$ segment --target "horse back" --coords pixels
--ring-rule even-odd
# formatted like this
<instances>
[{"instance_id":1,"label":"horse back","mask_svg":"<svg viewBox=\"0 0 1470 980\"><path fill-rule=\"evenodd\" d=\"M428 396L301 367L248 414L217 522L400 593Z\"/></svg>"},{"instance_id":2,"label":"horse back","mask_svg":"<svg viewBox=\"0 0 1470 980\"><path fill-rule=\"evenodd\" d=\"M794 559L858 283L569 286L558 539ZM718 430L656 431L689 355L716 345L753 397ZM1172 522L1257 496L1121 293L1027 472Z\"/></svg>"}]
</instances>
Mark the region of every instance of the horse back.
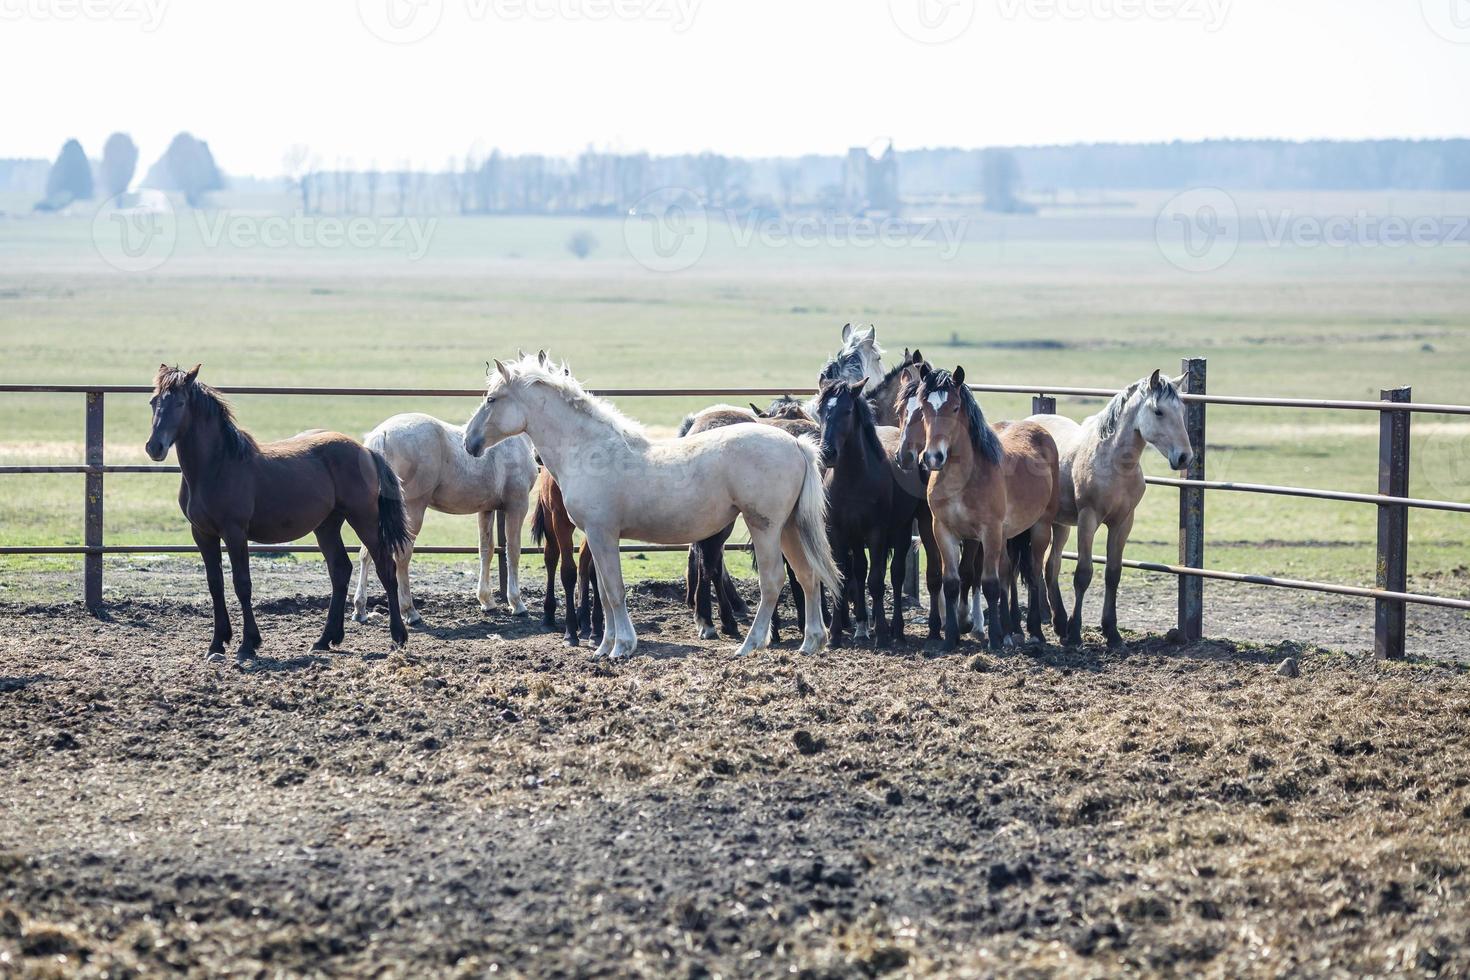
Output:
<instances>
[{"instance_id":1,"label":"horse back","mask_svg":"<svg viewBox=\"0 0 1470 980\"><path fill-rule=\"evenodd\" d=\"M1018 524L1028 527L1041 518L1049 522L1056 516L1060 503L1060 455L1056 441L1044 425L1030 420L999 423L992 426L1000 439L1005 454L1004 469L1009 514L1019 515Z\"/></svg>"}]
</instances>

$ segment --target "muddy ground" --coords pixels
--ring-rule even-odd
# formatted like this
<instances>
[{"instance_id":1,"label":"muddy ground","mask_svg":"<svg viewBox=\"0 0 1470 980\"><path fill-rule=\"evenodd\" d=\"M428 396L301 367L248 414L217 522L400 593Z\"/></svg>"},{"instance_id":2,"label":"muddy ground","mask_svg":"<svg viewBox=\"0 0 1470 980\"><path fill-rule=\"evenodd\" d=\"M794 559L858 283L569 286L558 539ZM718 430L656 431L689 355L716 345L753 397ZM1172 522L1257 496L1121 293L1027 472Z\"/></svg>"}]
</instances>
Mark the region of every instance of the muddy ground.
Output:
<instances>
[{"instance_id":1,"label":"muddy ground","mask_svg":"<svg viewBox=\"0 0 1470 980\"><path fill-rule=\"evenodd\" d=\"M1041 649L944 655L917 641L893 653L853 647L806 659L788 643L744 662L730 659L731 641L697 641L672 585L634 588L641 655L628 663L596 664L530 619L479 615L459 574L424 575L419 586L427 622L404 652L389 652L385 623L349 624L346 649L309 656L326 607L305 579L263 569L257 585L266 656L247 667L202 662L209 626L202 581L170 598L119 599L100 623L70 603L0 609L0 975L649 975L1102 974L1122 971L1241 976L1470 972L1470 696L1462 617L1429 620L1436 658L1389 666L1318 648L1335 608L1263 603L1261 590L1212 589L1211 630L1248 621L1274 641L1170 644L1152 632L1171 617L1167 591L1134 590L1123 624L1139 627L1126 651ZM1231 594L1257 604L1224 619ZM1286 657L1299 661L1300 677L1277 674Z\"/></svg>"}]
</instances>

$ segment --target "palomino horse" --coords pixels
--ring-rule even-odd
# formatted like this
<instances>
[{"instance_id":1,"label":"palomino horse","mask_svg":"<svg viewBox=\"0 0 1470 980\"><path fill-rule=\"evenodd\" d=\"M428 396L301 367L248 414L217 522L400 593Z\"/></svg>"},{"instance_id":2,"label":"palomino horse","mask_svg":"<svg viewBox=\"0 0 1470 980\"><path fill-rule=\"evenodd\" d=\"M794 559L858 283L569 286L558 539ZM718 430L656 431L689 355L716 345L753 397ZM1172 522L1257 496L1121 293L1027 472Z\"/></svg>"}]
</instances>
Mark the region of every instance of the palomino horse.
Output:
<instances>
[{"instance_id":1,"label":"palomino horse","mask_svg":"<svg viewBox=\"0 0 1470 980\"><path fill-rule=\"evenodd\" d=\"M411 541L399 481L385 457L343 434L317 431L262 445L236 424L231 409L213 389L198 381L199 364L188 372L160 364L152 399L152 430L145 449L151 460L162 461L173 445L183 475L178 498L203 559L213 606L214 626L209 652L211 659L222 657L232 632L225 603L220 540L228 551L235 592L242 609L242 636L236 658L253 657L262 640L252 609L248 542L289 543L313 530L328 566L333 591L326 625L313 650L325 650L344 641L345 604L353 564L341 539L341 524L348 523L372 556L388 598L391 637L397 646L407 644L408 634L400 614L394 555Z\"/></svg>"},{"instance_id":2,"label":"palomino horse","mask_svg":"<svg viewBox=\"0 0 1470 980\"><path fill-rule=\"evenodd\" d=\"M865 381L823 382L818 398L821 421L821 447L829 505L828 528L834 556L847 573L848 596L837 596L831 628L831 646L839 646L847 620L848 598L856 607L856 639L867 639L869 620L863 594L864 578L873 606L876 645L883 648L903 639L902 582L915 519L924 502L924 486L917 474L901 472L894 461L900 431L894 428L874 426L872 409L862 394ZM893 600L891 627L884 608L884 576L891 569Z\"/></svg>"},{"instance_id":3,"label":"palomino horse","mask_svg":"<svg viewBox=\"0 0 1470 980\"><path fill-rule=\"evenodd\" d=\"M946 600L944 650L957 646L960 633L957 611L965 540L980 544L980 581L986 603L991 649L1010 643L1015 629L1001 586L1009 577L1007 541L1029 531L1030 558L1025 564L1032 598L1028 625L1033 638L1041 639L1040 601L1043 591L1041 572L1060 500L1058 452L1054 441L1044 427L1030 421L989 426L964 380L964 369L958 366L953 373L918 365L918 378L906 389L906 414L900 445L900 464L911 466L921 447L923 466L929 470L928 500L943 564L943 587Z\"/></svg>"},{"instance_id":4,"label":"palomino horse","mask_svg":"<svg viewBox=\"0 0 1470 980\"><path fill-rule=\"evenodd\" d=\"M536 482L536 504L531 529L533 543L540 545L546 542L543 553L547 579L543 610L543 625L549 629L555 629L556 593L556 576L559 563L566 604L564 642L575 648L580 643L579 626L587 630L590 641L601 642L604 621L590 548L584 538L579 557L574 546L575 525L566 509L559 486L548 470L542 470ZM580 600L576 594L580 579Z\"/></svg>"},{"instance_id":5,"label":"palomino horse","mask_svg":"<svg viewBox=\"0 0 1470 980\"><path fill-rule=\"evenodd\" d=\"M413 601L409 575L414 543L428 509L448 514L478 516L480 569L477 592L481 612L492 611L493 585L490 569L494 551L494 511L503 511L505 518L507 600L513 615L526 615L517 581L522 531L536 469L528 439L509 440L477 459L463 450L463 428L424 414L412 413L393 416L372 430L364 440L367 447L383 454L403 483L410 541L396 556L400 609L410 625L422 621ZM367 621L366 590L367 548L359 553L360 570L354 597L354 621Z\"/></svg>"},{"instance_id":6,"label":"palomino horse","mask_svg":"<svg viewBox=\"0 0 1470 980\"><path fill-rule=\"evenodd\" d=\"M560 487L567 510L592 546L607 623L597 655L630 656L638 642L628 613L618 545L624 537L660 543L688 543L709 537L741 515L750 529L760 580L761 598L751 628L738 653L744 655L768 646L771 617L781 589L781 555L790 563L807 598L804 654L818 651L827 640L816 591L819 581L835 591L841 586L825 535L825 504L814 446L767 425L735 425L680 439L654 440L609 404L586 393L576 380L527 356L508 365L497 361L489 378L485 400L466 429L466 449L476 456L487 446L523 432L529 435Z\"/></svg>"},{"instance_id":7,"label":"palomino horse","mask_svg":"<svg viewBox=\"0 0 1470 980\"><path fill-rule=\"evenodd\" d=\"M1158 370L1115 395L1104 410L1080 423L1058 415L1037 415L1028 420L1044 426L1055 439L1060 455L1061 495L1046 572L1054 626L1070 645L1081 645L1082 600L1093 575L1091 556L1094 536L1100 524L1108 528L1102 628L1110 648L1123 642L1117 628L1116 601L1122 558L1137 507L1147 488L1139 460L1146 445L1152 445L1167 459L1171 469L1184 469L1193 457L1179 387L1185 376L1169 381ZM1074 606L1070 619L1065 612L1058 581L1063 549L1069 537L1069 524L1078 528L1078 561L1074 575Z\"/></svg>"},{"instance_id":8,"label":"palomino horse","mask_svg":"<svg viewBox=\"0 0 1470 980\"><path fill-rule=\"evenodd\" d=\"M722 629L726 636L740 638L735 616L747 616L747 611L724 564L723 548L736 527L733 522L720 532L691 546L686 577L686 603L695 609L696 623L701 638L710 639L715 637L709 589L714 585ZM818 437L817 425L796 402L780 402L775 418L762 415L752 404L752 412L730 405L716 405L685 417L678 432L680 438L729 425L753 422L772 425L797 437ZM799 620L804 614L804 601L788 565L787 569ZM779 637L779 612L773 614L773 640Z\"/></svg>"}]
</instances>

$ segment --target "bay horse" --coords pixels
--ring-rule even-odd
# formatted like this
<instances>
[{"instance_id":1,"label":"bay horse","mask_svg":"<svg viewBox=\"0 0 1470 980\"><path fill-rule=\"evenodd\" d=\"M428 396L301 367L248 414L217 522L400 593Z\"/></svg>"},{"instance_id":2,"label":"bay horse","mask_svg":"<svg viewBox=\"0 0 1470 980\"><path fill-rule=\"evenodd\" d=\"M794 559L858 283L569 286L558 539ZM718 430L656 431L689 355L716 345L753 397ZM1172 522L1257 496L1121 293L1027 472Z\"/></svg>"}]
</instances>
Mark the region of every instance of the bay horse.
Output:
<instances>
[{"instance_id":1,"label":"bay horse","mask_svg":"<svg viewBox=\"0 0 1470 980\"><path fill-rule=\"evenodd\" d=\"M601 642L604 620L590 547L584 537L579 556L574 545L575 525L566 509L559 486L548 470L543 469L537 479L535 489L536 503L531 528L532 543L544 546L543 554L547 578L546 593L543 602L543 625L550 630L556 627L556 577L559 564L566 605L564 642L573 648L580 645L579 627L588 631L590 641ZM576 594L580 584L580 597Z\"/></svg>"},{"instance_id":2,"label":"bay horse","mask_svg":"<svg viewBox=\"0 0 1470 980\"><path fill-rule=\"evenodd\" d=\"M848 599L852 600L857 616L856 639L867 639L869 619L863 593L864 578L872 602L876 646L886 647L903 638L902 585L914 522L924 500L924 486L917 474L900 472L894 458L898 447L899 429L874 426L872 407L862 394L865 382L861 379L852 382L824 381L818 396L821 425L821 457L829 503L828 528L834 557L847 573L848 596L836 596L829 645L839 647L848 619ZM884 607L884 573L891 573L894 602L891 626Z\"/></svg>"},{"instance_id":3,"label":"bay horse","mask_svg":"<svg viewBox=\"0 0 1470 980\"><path fill-rule=\"evenodd\" d=\"M741 515L750 529L760 580L761 600L739 656L768 647L771 617L780 591L782 554L791 565L807 598L804 654L819 651L827 639L816 591L819 581L836 592L841 583L825 535L825 501L813 445L766 425L734 425L679 439L653 439L608 403L585 392L576 380L527 355L507 365L497 360L488 378L486 398L466 428L465 447L472 455L521 432L528 434L561 489L566 509L591 544L607 623L597 656L626 657L636 651L637 636L628 612L618 547L623 537L659 543L689 543L707 538Z\"/></svg>"},{"instance_id":4,"label":"bay horse","mask_svg":"<svg viewBox=\"0 0 1470 980\"><path fill-rule=\"evenodd\" d=\"M522 529L529 506L529 496L537 471L529 439L508 440L477 460L463 450L463 428L422 413L407 413L388 418L366 435L365 446L384 455L403 485L410 543L395 554L400 608L408 624L422 622L413 601L409 572L415 542L428 509L455 515L477 514L479 535L479 573L477 595L481 612L491 613L494 590L490 567L494 555L495 511L505 515L504 562L507 582L506 597L512 615L526 616L518 581ZM359 553L360 570L354 596L354 621L366 622L366 578L369 553L365 546Z\"/></svg>"},{"instance_id":5,"label":"bay horse","mask_svg":"<svg viewBox=\"0 0 1470 980\"><path fill-rule=\"evenodd\" d=\"M1061 498L1057 444L1044 427L1034 422L1010 422L991 428L965 381L963 366L951 371L935 370L921 362L916 379L905 390L906 413L900 443L900 465L912 466L917 456L931 474L926 491L943 565L943 587L946 600L944 650L954 650L959 640L958 610L964 541L979 542L979 578L986 606L990 648L1011 644L1015 629L1001 583L1010 576L1007 542L1021 533L1029 535L1025 572L1032 595L1028 627L1033 638L1041 639L1040 599L1044 592L1041 571Z\"/></svg>"},{"instance_id":6,"label":"bay horse","mask_svg":"<svg viewBox=\"0 0 1470 980\"><path fill-rule=\"evenodd\" d=\"M711 537L690 546L686 582L686 604L695 610L696 626L702 639L711 639L716 635L711 607L710 590L713 585L724 635L738 639L740 634L734 620L749 614L724 564L724 546L735 529L734 521ZM779 401L773 404L776 414L764 415L752 405L751 411L728 405L717 405L686 416L678 431L680 438L729 425L752 422L772 425L794 436L816 439L819 429L797 401ZM804 597L788 564L786 568L799 621L804 617ZM779 639L779 611L772 613L772 641Z\"/></svg>"},{"instance_id":7,"label":"bay horse","mask_svg":"<svg viewBox=\"0 0 1470 980\"><path fill-rule=\"evenodd\" d=\"M1175 470L1185 469L1193 458L1179 387L1186 377L1167 379L1157 370L1115 395L1103 411L1079 423L1059 415L1035 415L1029 420L1044 426L1056 442L1060 456L1061 495L1046 566L1046 578L1055 629L1068 645L1080 645L1083 598L1093 576L1092 544L1099 525L1108 527L1104 604L1101 624L1109 648L1123 644L1117 628L1116 599L1123 555L1138 505L1147 487L1140 463L1145 446L1153 445ZM1062 555L1071 527L1078 527L1078 561L1074 574L1074 606L1069 618L1058 587Z\"/></svg>"},{"instance_id":8,"label":"bay horse","mask_svg":"<svg viewBox=\"0 0 1470 980\"><path fill-rule=\"evenodd\" d=\"M236 659L253 658L262 641L252 608L248 542L285 543L313 531L329 569L332 593L326 626L312 649L321 652L344 641L345 605L353 565L340 535L345 521L369 550L388 598L391 636L396 648L407 644L408 633L400 614L394 554L411 542L399 480L383 455L342 434L316 430L276 442L260 443L236 424L232 410L216 391L198 380L200 364L187 371L160 364L153 386L151 434L144 449L153 461L162 461L173 446L182 472L179 501L205 565L215 621L208 656L222 658L232 630L224 596L221 538L230 558L234 589L242 610L242 635Z\"/></svg>"}]
</instances>

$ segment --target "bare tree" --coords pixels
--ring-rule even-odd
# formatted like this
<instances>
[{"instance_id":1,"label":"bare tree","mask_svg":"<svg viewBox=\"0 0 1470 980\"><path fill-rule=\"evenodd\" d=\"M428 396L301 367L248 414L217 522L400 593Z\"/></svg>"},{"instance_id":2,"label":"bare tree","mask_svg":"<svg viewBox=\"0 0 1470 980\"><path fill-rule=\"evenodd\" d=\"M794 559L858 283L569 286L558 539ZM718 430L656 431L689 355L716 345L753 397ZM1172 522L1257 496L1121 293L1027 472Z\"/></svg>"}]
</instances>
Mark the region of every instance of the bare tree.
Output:
<instances>
[{"instance_id":1,"label":"bare tree","mask_svg":"<svg viewBox=\"0 0 1470 980\"><path fill-rule=\"evenodd\" d=\"M372 161L365 173L364 178L367 194L367 212L369 216L375 216L376 212L377 190L380 178L380 174L377 168L376 161Z\"/></svg>"}]
</instances>

